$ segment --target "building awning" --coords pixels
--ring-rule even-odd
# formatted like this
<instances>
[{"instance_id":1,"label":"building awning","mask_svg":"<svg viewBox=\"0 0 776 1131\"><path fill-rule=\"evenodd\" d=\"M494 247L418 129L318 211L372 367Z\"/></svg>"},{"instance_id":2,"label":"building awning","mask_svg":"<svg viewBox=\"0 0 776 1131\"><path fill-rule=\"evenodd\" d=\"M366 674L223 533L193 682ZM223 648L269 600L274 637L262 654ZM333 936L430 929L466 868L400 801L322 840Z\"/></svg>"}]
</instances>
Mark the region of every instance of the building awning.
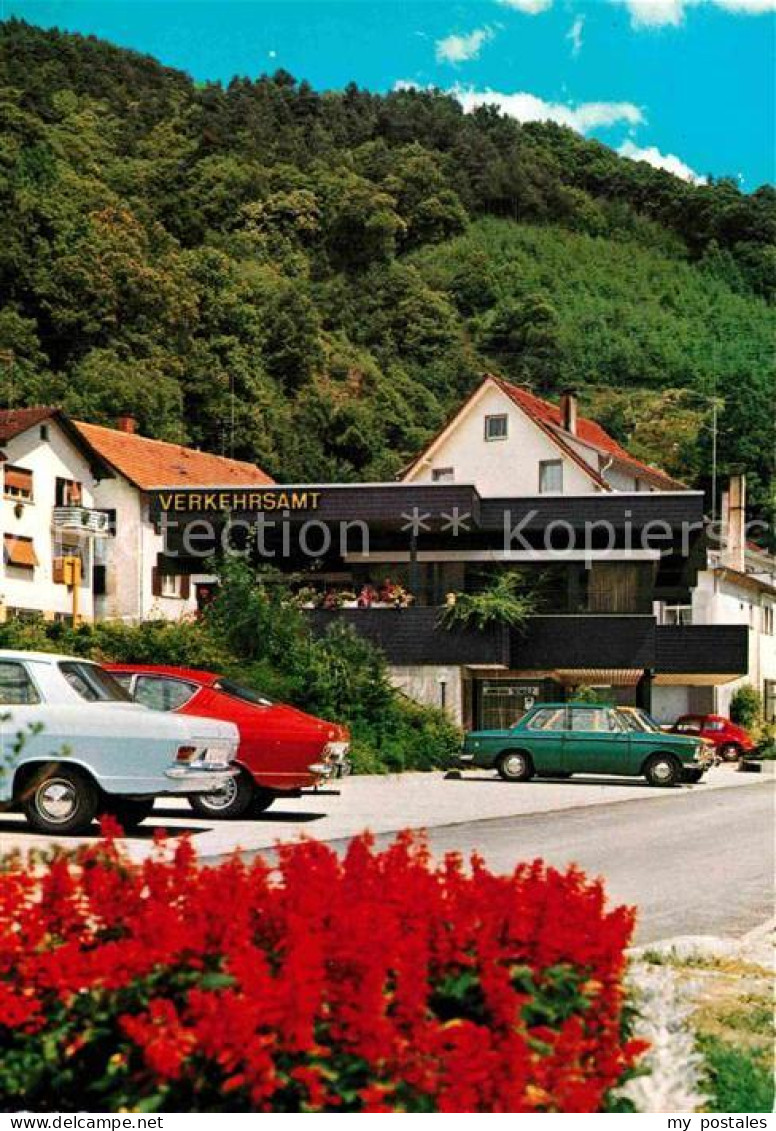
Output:
<instances>
[{"instance_id":1,"label":"building awning","mask_svg":"<svg viewBox=\"0 0 776 1131\"><path fill-rule=\"evenodd\" d=\"M33 487L33 475L31 471L22 468L5 466L4 481L5 487L15 489L31 495Z\"/></svg>"},{"instance_id":2,"label":"building awning","mask_svg":"<svg viewBox=\"0 0 776 1131\"><path fill-rule=\"evenodd\" d=\"M696 687L720 685L741 679L743 672L706 672L702 673L692 672L684 673L656 673L653 683L657 686L692 686Z\"/></svg>"},{"instance_id":3,"label":"building awning","mask_svg":"<svg viewBox=\"0 0 776 1131\"><path fill-rule=\"evenodd\" d=\"M33 569L39 564L34 548L33 540L29 538L16 536L11 534L4 534L4 557L6 566Z\"/></svg>"},{"instance_id":4,"label":"building awning","mask_svg":"<svg viewBox=\"0 0 776 1131\"><path fill-rule=\"evenodd\" d=\"M588 685L593 686L614 687L618 686L627 687L636 686L644 675L643 669L623 669L590 668L586 669L557 669L550 674L562 684L568 686Z\"/></svg>"}]
</instances>

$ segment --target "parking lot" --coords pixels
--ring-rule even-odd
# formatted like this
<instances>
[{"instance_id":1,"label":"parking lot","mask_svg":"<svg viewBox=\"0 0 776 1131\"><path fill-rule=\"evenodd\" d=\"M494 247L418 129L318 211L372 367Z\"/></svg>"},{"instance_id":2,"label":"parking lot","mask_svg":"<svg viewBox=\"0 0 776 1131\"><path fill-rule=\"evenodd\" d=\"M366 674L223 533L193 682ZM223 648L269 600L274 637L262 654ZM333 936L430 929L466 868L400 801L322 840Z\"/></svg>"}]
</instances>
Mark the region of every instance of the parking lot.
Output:
<instances>
[{"instance_id":1,"label":"parking lot","mask_svg":"<svg viewBox=\"0 0 776 1131\"><path fill-rule=\"evenodd\" d=\"M460 780L446 779L442 773L350 777L316 791L307 791L300 797L276 802L268 811L253 819L221 822L196 816L184 801L158 800L153 814L125 844L132 858L142 860L152 851L154 831L163 827L174 837L189 833L202 860L215 860L239 849L250 853L307 836L329 841L347 839L367 829L376 834L389 834L405 828L443 828L491 820L581 809L636 801L647 806L668 796L707 795L717 791L733 791L774 780L767 763L763 774L741 774L729 765L710 770L701 783L668 790L652 788L642 780L581 776L568 781L534 780L524 784L506 783L490 772L465 772ZM57 844L70 848L88 838L48 837L29 831L20 813L5 813L0 819L0 851L38 849ZM93 837L100 835L95 824Z\"/></svg>"}]
</instances>

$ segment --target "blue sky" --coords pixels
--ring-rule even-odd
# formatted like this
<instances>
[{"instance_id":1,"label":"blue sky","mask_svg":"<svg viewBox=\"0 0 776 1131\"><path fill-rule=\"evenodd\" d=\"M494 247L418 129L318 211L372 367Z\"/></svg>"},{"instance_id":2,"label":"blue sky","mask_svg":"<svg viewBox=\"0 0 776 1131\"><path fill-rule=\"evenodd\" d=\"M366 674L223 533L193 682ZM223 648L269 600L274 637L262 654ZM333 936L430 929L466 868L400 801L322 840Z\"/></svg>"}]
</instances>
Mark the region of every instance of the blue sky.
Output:
<instances>
[{"instance_id":1,"label":"blue sky","mask_svg":"<svg viewBox=\"0 0 776 1131\"><path fill-rule=\"evenodd\" d=\"M466 106L492 100L519 119L553 117L630 155L666 166L686 177L735 175L748 190L774 178L774 141L776 137L776 0L478 0L458 3L439 0L101 0L0 0L0 17L16 15L32 23L90 33L151 54L199 79L228 79L235 74L254 76L281 67L321 88L340 88L350 81L381 92L403 82L454 90Z\"/></svg>"}]
</instances>

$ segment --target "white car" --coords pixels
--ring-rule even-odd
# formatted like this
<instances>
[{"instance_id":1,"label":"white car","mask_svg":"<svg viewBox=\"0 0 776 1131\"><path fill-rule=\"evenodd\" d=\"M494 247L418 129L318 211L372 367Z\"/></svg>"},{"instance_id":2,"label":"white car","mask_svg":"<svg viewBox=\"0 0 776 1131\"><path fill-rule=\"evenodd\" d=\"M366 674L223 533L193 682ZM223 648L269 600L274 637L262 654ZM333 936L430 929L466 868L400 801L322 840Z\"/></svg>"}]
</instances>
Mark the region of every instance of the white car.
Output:
<instances>
[{"instance_id":1,"label":"white car","mask_svg":"<svg viewBox=\"0 0 776 1131\"><path fill-rule=\"evenodd\" d=\"M155 797L209 794L225 787L236 771L231 765L239 743L239 732L232 722L159 713L134 702L111 675L93 662L71 656L0 650L0 801L21 807L33 828L49 833L71 834L85 830L99 813L113 813L127 832L150 814Z\"/></svg>"}]
</instances>

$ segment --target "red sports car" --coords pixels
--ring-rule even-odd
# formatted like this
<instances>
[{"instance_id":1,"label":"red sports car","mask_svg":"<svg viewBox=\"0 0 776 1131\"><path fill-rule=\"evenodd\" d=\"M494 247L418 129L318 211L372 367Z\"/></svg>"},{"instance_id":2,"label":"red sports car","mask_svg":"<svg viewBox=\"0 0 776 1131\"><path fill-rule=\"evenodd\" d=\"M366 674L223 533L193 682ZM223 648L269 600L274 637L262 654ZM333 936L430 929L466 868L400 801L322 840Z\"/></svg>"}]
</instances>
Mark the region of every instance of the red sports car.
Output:
<instances>
[{"instance_id":1,"label":"red sports car","mask_svg":"<svg viewBox=\"0 0 776 1131\"><path fill-rule=\"evenodd\" d=\"M755 743L746 731L725 717L717 715L684 715L677 719L670 729L675 732L700 736L713 744L719 757L727 761L734 761L755 749Z\"/></svg>"},{"instance_id":2,"label":"red sports car","mask_svg":"<svg viewBox=\"0 0 776 1131\"><path fill-rule=\"evenodd\" d=\"M136 700L153 709L231 721L238 727L241 741L235 761L241 770L221 792L189 798L195 812L212 817L237 818L251 811L257 813L266 810L278 796L297 795L301 788L315 786L325 779L343 774L348 767L349 731L342 726L324 721L287 705L277 703L256 691L238 684L220 675L194 669L153 665L108 664L104 665Z\"/></svg>"}]
</instances>

